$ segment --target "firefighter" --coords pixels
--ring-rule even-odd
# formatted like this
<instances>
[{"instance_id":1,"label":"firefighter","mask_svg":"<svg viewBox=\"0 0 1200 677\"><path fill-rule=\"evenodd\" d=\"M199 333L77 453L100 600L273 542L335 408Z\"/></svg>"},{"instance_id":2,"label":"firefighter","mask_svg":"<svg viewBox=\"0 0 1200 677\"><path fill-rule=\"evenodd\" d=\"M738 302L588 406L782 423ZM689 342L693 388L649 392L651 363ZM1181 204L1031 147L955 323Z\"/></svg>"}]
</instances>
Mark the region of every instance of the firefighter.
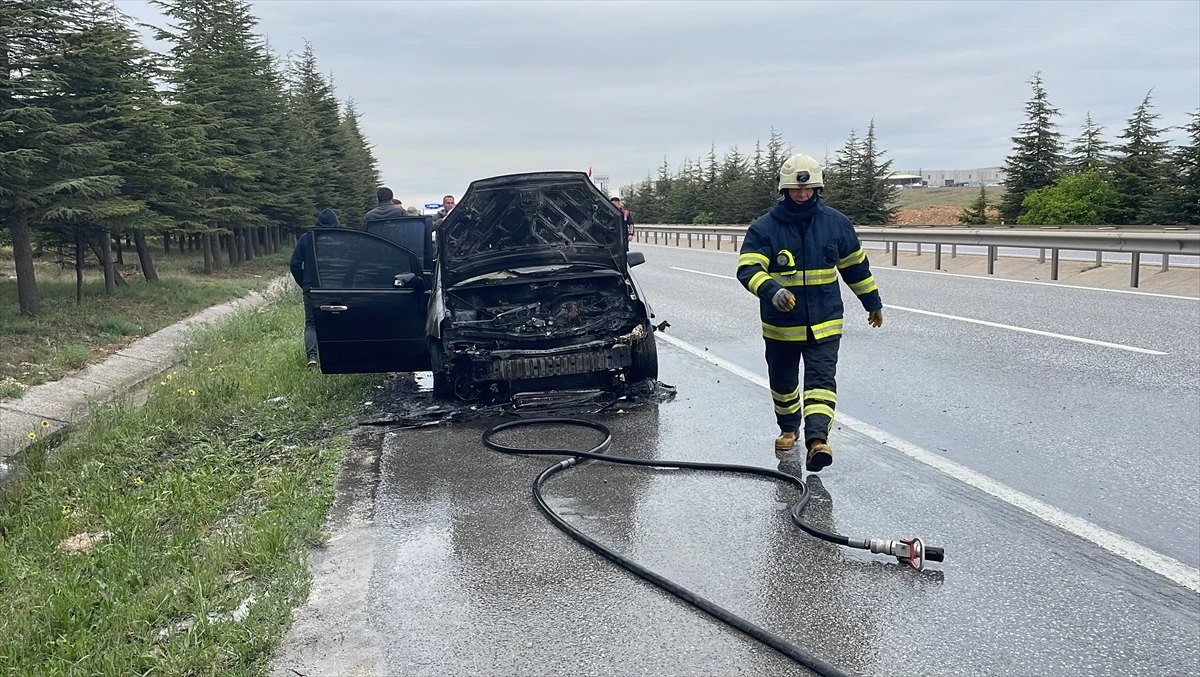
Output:
<instances>
[{"instance_id":1,"label":"firefighter","mask_svg":"<svg viewBox=\"0 0 1200 677\"><path fill-rule=\"evenodd\" d=\"M770 387L780 434L775 441L776 454L782 459L793 450L803 422L807 470L815 473L834 462L828 439L837 399L835 375L843 323L843 307L838 281L839 273L867 312L871 327L882 326L882 302L865 253L848 217L822 203L820 190L823 186L822 169L814 158L799 153L786 160L779 171L780 202L750 225L740 252L736 276L744 287L760 299L760 312ZM804 361L803 393L799 388L799 362Z\"/></svg>"}]
</instances>

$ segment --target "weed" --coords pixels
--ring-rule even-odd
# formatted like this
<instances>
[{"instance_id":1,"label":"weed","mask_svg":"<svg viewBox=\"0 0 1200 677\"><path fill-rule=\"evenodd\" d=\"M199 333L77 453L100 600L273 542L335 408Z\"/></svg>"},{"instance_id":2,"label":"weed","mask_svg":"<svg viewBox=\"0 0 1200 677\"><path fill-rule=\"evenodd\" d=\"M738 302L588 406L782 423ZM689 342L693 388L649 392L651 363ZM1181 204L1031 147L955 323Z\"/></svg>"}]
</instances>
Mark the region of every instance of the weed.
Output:
<instances>
[{"instance_id":1,"label":"weed","mask_svg":"<svg viewBox=\"0 0 1200 677\"><path fill-rule=\"evenodd\" d=\"M237 315L226 324L199 331L183 365L154 384L144 407L98 407L89 423L75 430L52 456L37 447L20 456L21 478L0 496L0 673L52 675L87 674L261 674L289 622L290 609L307 595L306 546L321 539L320 530L345 440L337 434L352 423L356 403L375 377L320 375L306 371L302 342L302 311L295 293L275 308Z\"/></svg>"},{"instance_id":2,"label":"weed","mask_svg":"<svg viewBox=\"0 0 1200 677\"><path fill-rule=\"evenodd\" d=\"M56 356L56 363L60 366L69 369L77 369L87 364L91 356L91 350L86 346L74 344L68 344L59 349Z\"/></svg>"}]
</instances>

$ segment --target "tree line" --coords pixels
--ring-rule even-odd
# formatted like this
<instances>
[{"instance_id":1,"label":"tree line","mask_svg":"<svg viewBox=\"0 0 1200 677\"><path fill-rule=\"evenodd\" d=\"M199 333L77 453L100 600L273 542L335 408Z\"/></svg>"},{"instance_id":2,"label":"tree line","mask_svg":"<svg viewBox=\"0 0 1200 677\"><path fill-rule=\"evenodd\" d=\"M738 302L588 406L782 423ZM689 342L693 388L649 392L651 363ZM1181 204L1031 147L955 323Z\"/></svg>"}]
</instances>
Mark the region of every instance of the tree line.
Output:
<instances>
[{"instance_id":1,"label":"tree line","mask_svg":"<svg viewBox=\"0 0 1200 677\"><path fill-rule=\"evenodd\" d=\"M1200 224L1200 110L1191 113L1190 122L1179 128L1160 127L1148 93L1113 144L1104 138L1104 129L1087 116L1079 137L1066 144L1055 120L1062 114L1050 105L1039 73L1032 79L1034 94L1025 107L1027 118L1013 138L1014 148L1005 163L1005 192L999 204L992 204L981 185L979 197L957 217L962 224L988 224L990 208L998 207L1001 222L1033 225ZM700 162L686 158L674 172L665 158L656 176L649 175L621 197L638 221L646 223L747 224L770 209L778 199L777 170L793 151L773 127L765 152L757 142L753 154L744 155L734 146L718 161L714 145ZM893 163L879 147L873 119L862 137L854 129L834 158L824 157L824 200L858 224L877 225L895 222L898 189L886 181ZM1171 131L1184 131L1184 142L1174 147L1164 136Z\"/></svg>"},{"instance_id":2,"label":"tree line","mask_svg":"<svg viewBox=\"0 0 1200 677\"><path fill-rule=\"evenodd\" d=\"M627 190L622 200L639 221L647 223L733 224L748 223L770 209L778 199L778 171L793 149L772 126L765 151L760 141L756 142L753 154L743 154L735 145L719 161L714 144L703 159L695 162L686 157L674 173L666 158L655 176L648 174L645 180ZM871 119L865 136L859 137L857 130L851 130L848 140L832 159L826 156L822 162L825 186L824 201L846 214L855 223L888 223L896 217L896 189L884 180L891 172L892 161L883 159L887 153L878 146L874 123Z\"/></svg>"},{"instance_id":3,"label":"tree line","mask_svg":"<svg viewBox=\"0 0 1200 677\"><path fill-rule=\"evenodd\" d=\"M1189 114L1189 122L1179 127L1160 127L1160 115L1154 111L1151 89L1137 106L1114 141L1105 140L1103 128L1087 113L1079 135L1067 145L1056 121L1063 114L1050 103L1040 72L1029 81L1034 92L1025 107L1026 119L1013 139L1014 147L1005 164L1005 194L997 206L1003 222L1036 225L1154 225L1183 224L1200 225L1200 108ZM979 209L982 196L963 218L973 223L984 210ZM1184 132L1182 143L1175 145L1165 136L1174 131Z\"/></svg>"},{"instance_id":4,"label":"tree line","mask_svg":"<svg viewBox=\"0 0 1200 677\"><path fill-rule=\"evenodd\" d=\"M332 82L320 73L312 45L285 59L272 51L246 0L153 0L170 23L153 31L171 47L163 54L144 48L132 20L107 0L7 0L0 4L0 218L14 253L20 312L36 316L41 306L34 266L35 256L74 263L78 298L82 298L83 269L92 259L103 269L107 294L126 283L116 265L126 249L135 251L143 280L156 283L155 254L146 238L160 236L163 253L202 249L206 274L278 251L299 227L310 225L320 208L331 207L345 220L373 206L379 176L376 160L361 130L353 101L338 102Z\"/></svg>"}]
</instances>

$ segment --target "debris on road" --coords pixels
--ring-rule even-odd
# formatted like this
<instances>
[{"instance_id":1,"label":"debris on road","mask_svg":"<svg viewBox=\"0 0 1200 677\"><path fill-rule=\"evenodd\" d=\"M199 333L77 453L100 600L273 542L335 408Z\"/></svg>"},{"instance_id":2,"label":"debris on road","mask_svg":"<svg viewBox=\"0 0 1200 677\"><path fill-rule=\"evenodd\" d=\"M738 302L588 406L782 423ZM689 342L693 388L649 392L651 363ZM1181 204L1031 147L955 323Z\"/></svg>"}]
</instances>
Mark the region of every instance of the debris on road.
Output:
<instances>
[{"instance_id":1,"label":"debris on road","mask_svg":"<svg viewBox=\"0 0 1200 677\"><path fill-rule=\"evenodd\" d=\"M491 400L473 403L435 400L426 380L406 374L399 374L389 380L388 388L391 411L380 416L359 421L362 426L387 426L396 429L413 429L486 418L502 414L526 415L532 413L539 415L581 415L605 413L624 413L645 404L667 402L675 398L676 388L658 381L645 380L634 384L605 389L582 389L520 392L507 397L497 396Z\"/></svg>"}]
</instances>

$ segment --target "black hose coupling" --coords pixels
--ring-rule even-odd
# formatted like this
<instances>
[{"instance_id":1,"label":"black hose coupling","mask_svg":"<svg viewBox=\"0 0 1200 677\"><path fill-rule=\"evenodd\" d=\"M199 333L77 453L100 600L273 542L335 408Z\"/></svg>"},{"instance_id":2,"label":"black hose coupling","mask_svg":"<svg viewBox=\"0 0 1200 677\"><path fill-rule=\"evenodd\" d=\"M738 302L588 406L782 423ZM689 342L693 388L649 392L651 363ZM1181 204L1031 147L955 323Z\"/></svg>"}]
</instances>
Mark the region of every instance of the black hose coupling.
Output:
<instances>
[{"instance_id":1,"label":"black hose coupling","mask_svg":"<svg viewBox=\"0 0 1200 677\"><path fill-rule=\"evenodd\" d=\"M923 570L926 560L940 562L944 560L944 551L941 547L926 546L920 538L914 538L906 540L868 539L866 543L867 547L871 552L895 556L899 561L907 563L918 571Z\"/></svg>"}]
</instances>

